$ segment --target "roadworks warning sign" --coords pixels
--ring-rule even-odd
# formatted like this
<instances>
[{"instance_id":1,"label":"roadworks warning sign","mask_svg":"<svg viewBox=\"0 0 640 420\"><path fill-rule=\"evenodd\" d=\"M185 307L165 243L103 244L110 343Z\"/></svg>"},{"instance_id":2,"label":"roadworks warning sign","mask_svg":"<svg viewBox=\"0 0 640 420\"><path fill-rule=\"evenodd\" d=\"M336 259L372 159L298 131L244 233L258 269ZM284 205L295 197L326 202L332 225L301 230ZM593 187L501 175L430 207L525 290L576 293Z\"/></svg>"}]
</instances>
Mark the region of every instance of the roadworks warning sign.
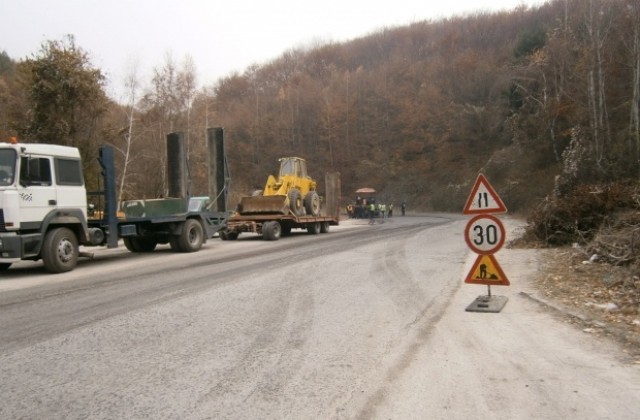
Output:
<instances>
[{"instance_id":1,"label":"roadworks warning sign","mask_svg":"<svg viewBox=\"0 0 640 420\"><path fill-rule=\"evenodd\" d=\"M510 285L509 281L492 253L488 255L479 255L476 260L465 280L465 283L491 285Z\"/></svg>"}]
</instances>

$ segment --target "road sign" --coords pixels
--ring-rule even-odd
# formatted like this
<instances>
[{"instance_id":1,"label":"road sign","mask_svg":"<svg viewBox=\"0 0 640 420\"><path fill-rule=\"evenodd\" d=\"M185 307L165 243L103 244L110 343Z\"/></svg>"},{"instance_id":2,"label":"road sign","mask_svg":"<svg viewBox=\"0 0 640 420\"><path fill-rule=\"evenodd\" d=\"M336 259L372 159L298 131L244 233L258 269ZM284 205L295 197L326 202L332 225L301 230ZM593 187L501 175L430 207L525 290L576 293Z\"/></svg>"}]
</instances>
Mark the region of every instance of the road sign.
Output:
<instances>
[{"instance_id":1,"label":"road sign","mask_svg":"<svg viewBox=\"0 0 640 420\"><path fill-rule=\"evenodd\" d=\"M503 285L508 286L510 283L494 256L490 254L491 255L479 255L466 278L465 283L490 285Z\"/></svg>"},{"instance_id":2,"label":"road sign","mask_svg":"<svg viewBox=\"0 0 640 420\"><path fill-rule=\"evenodd\" d=\"M485 215L478 215L469 220L465 229L465 240L471 250L478 254L486 255L495 253L503 246L505 239L505 230L503 225L499 219L491 215L487 214Z\"/></svg>"},{"instance_id":3,"label":"road sign","mask_svg":"<svg viewBox=\"0 0 640 420\"><path fill-rule=\"evenodd\" d=\"M465 205L463 212L463 214L497 214L506 213L507 211L506 207L496 192L485 177L481 174L479 174Z\"/></svg>"}]
</instances>

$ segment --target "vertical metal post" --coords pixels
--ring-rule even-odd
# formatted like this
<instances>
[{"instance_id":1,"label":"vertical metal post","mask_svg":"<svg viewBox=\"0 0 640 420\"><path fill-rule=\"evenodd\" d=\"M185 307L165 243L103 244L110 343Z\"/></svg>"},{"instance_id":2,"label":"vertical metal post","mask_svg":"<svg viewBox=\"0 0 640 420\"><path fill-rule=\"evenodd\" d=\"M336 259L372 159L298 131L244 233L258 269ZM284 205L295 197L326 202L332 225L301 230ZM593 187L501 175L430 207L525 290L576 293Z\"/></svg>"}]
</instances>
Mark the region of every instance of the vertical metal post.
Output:
<instances>
[{"instance_id":1,"label":"vertical metal post","mask_svg":"<svg viewBox=\"0 0 640 420\"><path fill-rule=\"evenodd\" d=\"M229 175L226 158L224 144L224 131L222 127L207 128L207 138L209 157L208 167L209 171L209 196L212 201L212 209L219 212L225 212L227 208L227 202Z\"/></svg>"},{"instance_id":2,"label":"vertical metal post","mask_svg":"<svg viewBox=\"0 0 640 420\"><path fill-rule=\"evenodd\" d=\"M107 248L116 248L118 244L117 206L115 178L115 170L113 154L113 149L109 146L104 146L99 148L99 162L102 169L102 173L104 186L105 206L103 218L103 222L107 227Z\"/></svg>"},{"instance_id":3,"label":"vertical metal post","mask_svg":"<svg viewBox=\"0 0 640 420\"><path fill-rule=\"evenodd\" d=\"M187 198L186 165L186 151L184 137L184 133L170 133L167 137L167 166L168 188L168 196L175 198Z\"/></svg>"},{"instance_id":4,"label":"vertical metal post","mask_svg":"<svg viewBox=\"0 0 640 420\"><path fill-rule=\"evenodd\" d=\"M325 174L325 197L326 203L325 208L325 212L327 216L331 216L337 218L339 217L339 210L340 204L339 202L341 194L340 181L340 172L333 172Z\"/></svg>"}]
</instances>

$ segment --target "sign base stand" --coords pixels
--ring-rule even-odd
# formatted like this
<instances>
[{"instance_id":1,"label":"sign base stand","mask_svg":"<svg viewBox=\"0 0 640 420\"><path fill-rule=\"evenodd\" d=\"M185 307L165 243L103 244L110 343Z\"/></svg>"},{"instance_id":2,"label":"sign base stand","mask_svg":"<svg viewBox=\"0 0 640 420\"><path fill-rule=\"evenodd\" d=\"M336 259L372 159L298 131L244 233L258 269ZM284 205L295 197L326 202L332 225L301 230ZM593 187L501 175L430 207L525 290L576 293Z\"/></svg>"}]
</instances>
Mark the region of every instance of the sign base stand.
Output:
<instances>
[{"instance_id":1,"label":"sign base stand","mask_svg":"<svg viewBox=\"0 0 640 420\"><path fill-rule=\"evenodd\" d=\"M466 309L467 312L480 312L499 313L506 304L508 300L508 298L504 296L492 296L490 287L488 284L488 295L482 296L478 296Z\"/></svg>"}]
</instances>

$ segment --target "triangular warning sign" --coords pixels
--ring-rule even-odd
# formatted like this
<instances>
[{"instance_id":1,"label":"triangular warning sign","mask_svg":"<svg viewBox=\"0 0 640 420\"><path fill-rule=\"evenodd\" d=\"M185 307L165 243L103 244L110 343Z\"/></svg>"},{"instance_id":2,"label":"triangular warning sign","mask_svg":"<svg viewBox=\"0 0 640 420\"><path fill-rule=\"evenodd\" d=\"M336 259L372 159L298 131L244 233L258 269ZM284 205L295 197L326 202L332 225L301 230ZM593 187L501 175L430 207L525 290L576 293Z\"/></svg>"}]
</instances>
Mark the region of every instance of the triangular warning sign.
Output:
<instances>
[{"instance_id":1,"label":"triangular warning sign","mask_svg":"<svg viewBox=\"0 0 640 420\"><path fill-rule=\"evenodd\" d=\"M465 280L465 283L491 285L510 285L509 281L493 255L489 254L490 255L479 255Z\"/></svg>"},{"instance_id":2,"label":"triangular warning sign","mask_svg":"<svg viewBox=\"0 0 640 420\"><path fill-rule=\"evenodd\" d=\"M507 211L506 207L496 192L485 177L480 173L468 198L463 211L463 214L495 214L506 213Z\"/></svg>"}]
</instances>

